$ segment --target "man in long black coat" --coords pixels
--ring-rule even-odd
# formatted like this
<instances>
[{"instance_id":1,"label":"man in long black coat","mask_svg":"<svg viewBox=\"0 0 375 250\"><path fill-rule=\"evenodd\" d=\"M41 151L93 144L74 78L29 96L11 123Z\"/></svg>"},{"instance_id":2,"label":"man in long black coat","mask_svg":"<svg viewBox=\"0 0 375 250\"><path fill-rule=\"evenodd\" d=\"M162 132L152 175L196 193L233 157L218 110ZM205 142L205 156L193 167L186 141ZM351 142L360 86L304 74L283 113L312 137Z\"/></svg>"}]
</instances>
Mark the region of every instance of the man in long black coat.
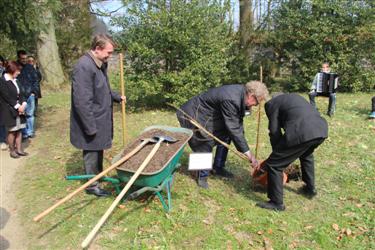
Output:
<instances>
[{"instance_id":1,"label":"man in long black coat","mask_svg":"<svg viewBox=\"0 0 375 250\"><path fill-rule=\"evenodd\" d=\"M243 121L245 115L246 107L250 108L257 105L268 97L268 92L265 85L255 80L244 85L226 85L219 87L210 89L206 92L194 97L181 106L181 110L197 121L210 132L220 139L227 142L232 141L239 152L245 153L251 163L256 166L257 162L254 156L250 153L250 149L244 136ZM195 128L180 111L177 111L177 117L182 127L188 128L193 130L194 134L188 143L194 152L211 152L216 143L213 139ZM228 175L224 170L222 164L226 160L221 157L215 157L214 168L217 174L224 176ZM209 171L199 171L198 185L203 188L208 188L207 178Z\"/></svg>"},{"instance_id":2,"label":"man in long black coat","mask_svg":"<svg viewBox=\"0 0 375 250\"><path fill-rule=\"evenodd\" d=\"M72 77L72 82L70 132L70 141L76 147L83 150L83 157L85 170L86 174L97 174L103 170L103 150L108 149L112 146L113 132L113 112L112 107L113 101L120 102L126 98L111 91L107 75L107 61L113 52L114 48L114 43L110 37L106 35L98 35L94 37L91 47L91 50L81 57L78 62L74 67ZM110 194L100 188L98 183L95 183L86 189L87 193L99 196L106 196Z\"/></svg>"},{"instance_id":3,"label":"man in long black coat","mask_svg":"<svg viewBox=\"0 0 375 250\"><path fill-rule=\"evenodd\" d=\"M268 173L268 195L269 201L265 203L258 203L257 205L263 208L277 210L284 210L283 197L283 182L282 173L285 168L294 161L299 158L301 163L302 179L306 184L301 191L311 197L316 194L315 186L314 165L313 151L328 137L328 126L326 120L322 118L317 110L302 97L296 94L282 94L274 97L265 104L265 109L269 122L269 134L272 147L272 152L265 162L263 167Z\"/></svg>"}]
</instances>

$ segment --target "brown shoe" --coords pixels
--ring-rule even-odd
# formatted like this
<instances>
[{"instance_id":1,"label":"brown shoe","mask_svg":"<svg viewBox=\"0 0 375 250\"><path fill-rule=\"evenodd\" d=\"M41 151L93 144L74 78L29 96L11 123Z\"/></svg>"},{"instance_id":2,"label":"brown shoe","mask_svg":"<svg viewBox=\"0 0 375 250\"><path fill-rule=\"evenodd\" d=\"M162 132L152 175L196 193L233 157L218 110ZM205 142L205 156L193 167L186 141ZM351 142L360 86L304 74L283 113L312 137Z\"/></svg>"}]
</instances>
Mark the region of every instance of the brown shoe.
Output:
<instances>
[{"instance_id":1,"label":"brown shoe","mask_svg":"<svg viewBox=\"0 0 375 250\"><path fill-rule=\"evenodd\" d=\"M16 153L20 156L25 156L30 155L28 153L23 151L21 152L17 151Z\"/></svg>"},{"instance_id":2,"label":"brown shoe","mask_svg":"<svg viewBox=\"0 0 375 250\"><path fill-rule=\"evenodd\" d=\"M20 156L15 152L17 151L10 151L10 157L13 158L20 158Z\"/></svg>"}]
</instances>

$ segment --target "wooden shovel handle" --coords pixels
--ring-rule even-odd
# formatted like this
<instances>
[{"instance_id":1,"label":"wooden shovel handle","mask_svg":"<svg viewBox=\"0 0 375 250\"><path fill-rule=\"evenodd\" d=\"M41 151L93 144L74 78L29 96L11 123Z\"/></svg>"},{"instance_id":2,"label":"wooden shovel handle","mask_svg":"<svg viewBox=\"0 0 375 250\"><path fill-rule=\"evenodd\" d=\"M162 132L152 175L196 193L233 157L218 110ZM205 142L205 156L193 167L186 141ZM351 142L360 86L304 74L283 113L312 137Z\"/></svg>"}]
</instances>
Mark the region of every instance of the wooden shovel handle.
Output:
<instances>
[{"instance_id":1,"label":"wooden shovel handle","mask_svg":"<svg viewBox=\"0 0 375 250\"><path fill-rule=\"evenodd\" d=\"M122 114L122 124L123 142L124 147L126 143L126 104L126 103L127 102L123 101L121 102ZM120 76L121 94L122 96L126 96L125 95L124 78L123 55L122 53L119 54L120 68Z\"/></svg>"},{"instance_id":2,"label":"wooden shovel handle","mask_svg":"<svg viewBox=\"0 0 375 250\"><path fill-rule=\"evenodd\" d=\"M82 243L81 246L83 248L87 248L90 243L97 233L101 227L105 222L118 204L131 186L135 181L144 169L148 164L159 148L161 144L163 141L163 139L160 139L138 169L134 174L126 185L109 208L101 218L96 225Z\"/></svg>"},{"instance_id":3,"label":"wooden shovel handle","mask_svg":"<svg viewBox=\"0 0 375 250\"><path fill-rule=\"evenodd\" d=\"M52 206L33 218L33 221L37 222L38 221L48 214L60 205L64 203L93 183L120 165L131 157L140 150L148 143L151 141L149 140L145 140L129 153L123 157L118 161L97 175L91 179L71 193L62 199L57 202Z\"/></svg>"}]
</instances>

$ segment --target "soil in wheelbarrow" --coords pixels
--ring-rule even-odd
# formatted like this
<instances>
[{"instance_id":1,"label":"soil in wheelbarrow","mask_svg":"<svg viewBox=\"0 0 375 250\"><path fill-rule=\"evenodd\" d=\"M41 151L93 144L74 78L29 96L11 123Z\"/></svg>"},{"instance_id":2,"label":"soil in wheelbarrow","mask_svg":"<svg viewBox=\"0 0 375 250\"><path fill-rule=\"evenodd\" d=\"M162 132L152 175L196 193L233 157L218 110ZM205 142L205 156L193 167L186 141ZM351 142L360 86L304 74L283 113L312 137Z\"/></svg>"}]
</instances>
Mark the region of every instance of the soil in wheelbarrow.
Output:
<instances>
[{"instance_id":1,"label":"soil in wheelbarrow","mask_svg":"<svg viewBox=\"0 0 375 250\"><path fill-rule=\"evenodd\" d=\"M142 141L142 139L152 138L153 136L160 135L168 136L172 137L178 141L171 143L164 141L157 152L143 171L142 174L149 174L157 172L162 169L169 160L178 152L182 145L186 144L189 138L189 135L184 133L178 133L160 129L152 129L141 134L137 138L127 145L122 154L124 156L138 146ZM154 147L156 143L149 143L145 146L137 153L124 163L118 167L118 169L135 172L146 158Z\"/></svg>"}]
</instances>

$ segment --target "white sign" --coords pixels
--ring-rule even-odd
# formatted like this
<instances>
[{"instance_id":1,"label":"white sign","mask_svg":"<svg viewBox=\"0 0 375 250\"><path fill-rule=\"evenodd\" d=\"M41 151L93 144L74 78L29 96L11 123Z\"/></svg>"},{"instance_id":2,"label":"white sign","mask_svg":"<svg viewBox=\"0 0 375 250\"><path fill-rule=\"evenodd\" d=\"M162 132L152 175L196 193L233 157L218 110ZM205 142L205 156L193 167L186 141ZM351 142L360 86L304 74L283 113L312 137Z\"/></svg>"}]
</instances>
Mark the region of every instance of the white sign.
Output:
<instances>
[{"instance_id":1,"label":"white sign","mask_svg":"<svg viewBox=\"0 0 375 250\"><path fill-rule=\"evenodd\" d=\"M189 156L189 164L188 169L189 171L204 170L211 170L212 168L212 153L191 153Z\"/></svg>"}]
</instances>

